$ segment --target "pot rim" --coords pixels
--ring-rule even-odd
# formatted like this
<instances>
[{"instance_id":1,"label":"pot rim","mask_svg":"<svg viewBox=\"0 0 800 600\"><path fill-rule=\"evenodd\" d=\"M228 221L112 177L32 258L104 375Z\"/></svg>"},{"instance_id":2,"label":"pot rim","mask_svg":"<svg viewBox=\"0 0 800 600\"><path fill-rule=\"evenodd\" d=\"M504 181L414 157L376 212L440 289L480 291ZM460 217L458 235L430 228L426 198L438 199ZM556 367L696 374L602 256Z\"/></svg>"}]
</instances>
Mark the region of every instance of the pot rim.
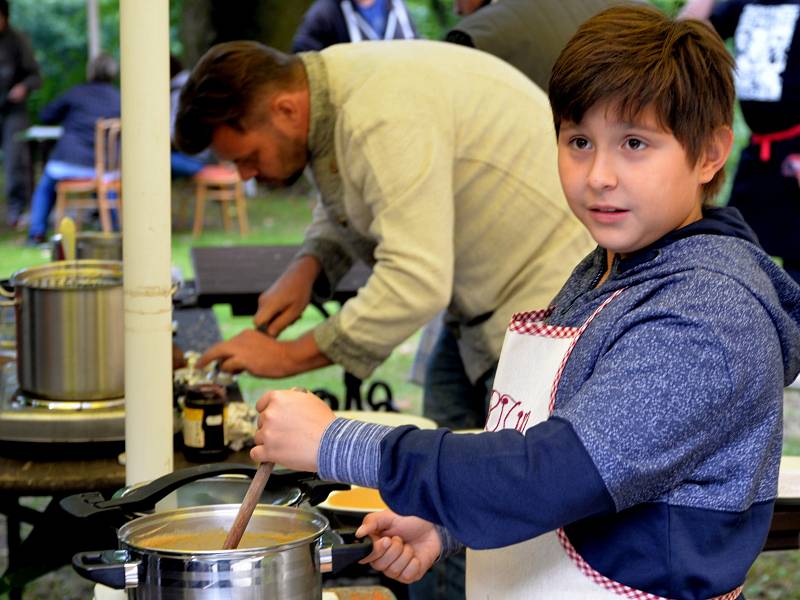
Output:
<instances>
[{"instance_id":1,"label":"pot rim","mask_svg":"<svg viewBox=\"0 0 800 600\"><path fill-rule=\"evenodd\" d=\"M329 521L325 516L315 511L302 508L261 504L257 505L250 520L271 514L299 515L307 519L307 523L315 529L303 536L286 543L260 547L225 550L186 550L163 548L153 548L139 544L129 539L137 532L134 530L162 521L167 521L172 517L198 518L203 516L224 514L232 524L239 510L240 504L215 504L207 505L179 508L138 517L120 527L117 533L118 539L122 547L129 548L144 554L183 558L190 556L206 559L239 559L246 556L278 553L315 542L330 528Z\"/></svg>"},{"instance_id":2,"label":"pot rim","mask_svg":"<svg viewBox=\"0 0 800 600\"><path fill-rule=\"evenodd\" d=\"M13 273L10 279L10 285L17 289L21 288L46 291L61 292L82 292L120 287L122 286L122 261L95 259L79 259L68 261L56 261L21 269ZM89 288L54 287L50 285L41 285L40 280L45 277L65 273L70 275L83 274L106 278L111 280Z\"/></svg>"}]
</instances>

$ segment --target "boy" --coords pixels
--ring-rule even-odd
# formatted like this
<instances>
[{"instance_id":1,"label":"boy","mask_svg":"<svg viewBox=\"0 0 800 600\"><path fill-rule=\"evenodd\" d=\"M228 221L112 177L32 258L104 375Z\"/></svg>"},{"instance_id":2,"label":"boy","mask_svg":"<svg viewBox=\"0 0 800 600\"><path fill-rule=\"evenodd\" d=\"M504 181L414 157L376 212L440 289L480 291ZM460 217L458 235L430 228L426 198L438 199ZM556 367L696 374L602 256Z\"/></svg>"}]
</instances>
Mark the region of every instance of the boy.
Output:
<instances>
[{"instance_id":1,"label":"boy","mask_svg":"<svg viewBox=\"0 0 800 600\"><path fill-rule=\"evenodd\" d=\"M261 425L252 458L318 471L322 477L376 487L393 511L367 517L359 532L377 540L370 564L401 581L413 581L459 541L468 547L467 592L470 598L533 599L677 598L681 599L738 598L748 569L760 551L769 529L776 489L782 437L782 390L800 371L800 289L759 247L736 210L703 206L719 188L732 141L732 61L717 35L700 22L673 22L652 8L616 7L588 20L570 41L554 67L549 91L558 138L559 172L569 205L599 245L579 264L548 310L515 315L506 334L484 434L463 435L405 427L394 430L337 418L310 395L273 391L258 402Z\"/></svg>"}]
</instances>

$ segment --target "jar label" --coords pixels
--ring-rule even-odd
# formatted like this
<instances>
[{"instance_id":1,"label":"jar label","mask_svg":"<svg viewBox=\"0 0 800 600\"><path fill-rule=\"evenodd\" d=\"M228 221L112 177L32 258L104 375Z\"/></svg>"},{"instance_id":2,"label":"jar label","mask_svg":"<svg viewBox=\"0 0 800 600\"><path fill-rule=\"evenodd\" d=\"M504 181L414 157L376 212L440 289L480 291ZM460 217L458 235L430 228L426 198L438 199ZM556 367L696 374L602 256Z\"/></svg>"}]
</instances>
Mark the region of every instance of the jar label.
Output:
<instances>
[{"instance_id":1,"label":"jar label","mask_svg":"<svg viewBox=\"0 0 800 600\"><path fill-rule=\"evenodd\" d=\"M189 447L201 449L205 447L205 436L203 428L203 421L204 413L203 409L189 408L184 408L183 415L183 437L184 445Z\"/></svg>"},{"instance_id":2,"label":"jar label","mask_svg":"<svg viewBox=\"0 0 800 600\"><path fill-rule=\"evenodd\" d=\"M223 424L223 414L218 414L216 415L211 415L207 416L205 421L207 426L219 426Z\"/></svg>"}]
</instances>

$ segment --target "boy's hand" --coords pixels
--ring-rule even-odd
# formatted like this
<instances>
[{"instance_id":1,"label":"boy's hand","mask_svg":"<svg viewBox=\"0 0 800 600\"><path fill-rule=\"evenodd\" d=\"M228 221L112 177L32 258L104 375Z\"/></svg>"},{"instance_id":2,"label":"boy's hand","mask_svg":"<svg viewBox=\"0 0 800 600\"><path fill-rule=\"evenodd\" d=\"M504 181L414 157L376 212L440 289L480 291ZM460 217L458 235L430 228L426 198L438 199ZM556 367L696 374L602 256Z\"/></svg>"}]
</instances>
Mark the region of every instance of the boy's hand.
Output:
<instances>
[{"instance_id":1,"label":"boy's hand","mask_svg":"<svg viewBox=\"0 0 800 600\"><path fill-rule=\"evenodd\" d=\"M274 462L290 468L305 471L317 471L317 455L322 435L335 417L334 412L324 402L314 395L305 391L283 390L269 392L262 396L256 404L256 408L259 412L258 429L254 437L256 445L250 452L251 458L257 462Z\"/></svg>"},{"instance_id":2,"label":"boy's hand","mask_svg":"<svg viewBox=\"0 0 800 600\"><path fill-rule=\"evenodd\" d=\"M382 572L389 577L406 584L418 581L431 567L441 553L441 540L433 524L417 517L403 517L389 510L368 514L356 532L357 537L371 536L373 543L373 550L371 554L360 561L361 565L368 563L376 570Z\"/></svg>"}]
</instances>

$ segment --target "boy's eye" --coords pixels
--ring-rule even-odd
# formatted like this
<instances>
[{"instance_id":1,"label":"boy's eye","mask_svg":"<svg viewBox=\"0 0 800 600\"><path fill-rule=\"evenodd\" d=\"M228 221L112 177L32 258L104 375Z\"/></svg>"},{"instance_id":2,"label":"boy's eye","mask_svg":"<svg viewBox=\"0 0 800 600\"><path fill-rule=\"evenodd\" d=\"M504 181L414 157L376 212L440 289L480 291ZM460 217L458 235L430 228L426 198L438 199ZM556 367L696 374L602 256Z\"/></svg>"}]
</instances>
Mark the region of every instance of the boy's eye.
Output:
<instances>
[{"instance_id":1,"label":"boy's eye","mask_svg":"<svg viewBox=\"0 0 800 600\"><path fill-rule=\"evenodd\" d=\"M626 147L632 150L641 150L647 147L646 143L640 139L636 138L630 138L625 141Z\"/></svg>"},{"instance_id":2,"label":"boy's eye","mask_svg":"<svg viewBox=\"0 0 800 600\"><path fill-rule=\"evenodd\" d=\"M575 137L569 140L569 145L576 149L580 150L584 150L591 147L590 141L585 138L579 137Z\"/></svg>"}]
</instances>

